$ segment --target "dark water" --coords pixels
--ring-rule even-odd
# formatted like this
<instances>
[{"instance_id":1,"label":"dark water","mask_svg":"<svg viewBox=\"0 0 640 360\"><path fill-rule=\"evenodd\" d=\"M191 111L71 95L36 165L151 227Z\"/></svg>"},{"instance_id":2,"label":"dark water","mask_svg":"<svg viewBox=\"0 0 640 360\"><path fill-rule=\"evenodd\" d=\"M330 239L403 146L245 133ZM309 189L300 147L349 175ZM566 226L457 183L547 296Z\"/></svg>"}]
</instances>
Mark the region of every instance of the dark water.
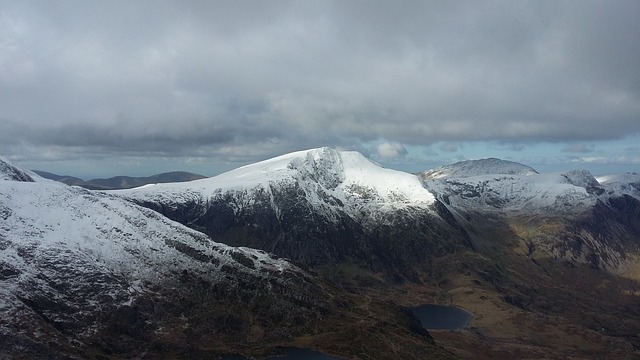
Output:
<instances>
[{"instance_id":1,"label":"dark water","mask_svg":"<svg viewBox=\"0 0 640 360\"><path fill-rule=\"evenodd\" d=\"M264 360L343 360L340 358L334 357L318 352L309 349L291 348L286 348L286 355L276 355L265 358ZM229 356L222 357L221 360L249 360L245 357L240 355L227 355Z\"/></svg>"},{"instance_id":2,"label":"dark water","mask_svg":"<svg viewBox=\"0 0 640 360\"><path fill-rule=\"evenodd\" d=\"M472 317L472 314L462 309L455 307L436 305L430 304L426 304L421 306L411 309L414 314L420 321L423 327L428 330L436 330L440 329L449 330L454 330L466 328Z\"/></svg>"}]
</instances>

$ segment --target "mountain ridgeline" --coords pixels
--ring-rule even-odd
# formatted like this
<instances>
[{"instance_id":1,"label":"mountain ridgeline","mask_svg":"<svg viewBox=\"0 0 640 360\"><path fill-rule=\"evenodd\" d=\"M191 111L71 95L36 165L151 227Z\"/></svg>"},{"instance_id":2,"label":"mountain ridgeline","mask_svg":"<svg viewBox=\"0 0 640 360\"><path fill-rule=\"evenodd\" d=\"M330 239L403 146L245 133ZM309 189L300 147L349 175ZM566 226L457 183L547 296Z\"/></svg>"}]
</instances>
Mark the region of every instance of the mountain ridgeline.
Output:
<instances>
[{"instance_id":1,"label":"mountain ridgeline","mask_svg":"<svg viewBox=\"0 0 640 360\"><path fill-rule=\"evenodd\" d=\"M149 184L162 183L183 182L196 180L205 178L205 176L188 172L176 171L143 177L118 176L105 179L94 179L86 181L72 176L60 175L38 170L33 170L33 172L44 178L53 180L74 186L78 186L93 190L106 190L125 189L137 187Z\"/></svg>"},{"instance_id":2,"label":"mountain ridgeline","mask_svg":"<svg viewBox=\"0 0 640 360\"><path fill-rule=\"evenodd\" d=\"M61 185L0 160L0 283L0 315L0 335L0 345L7 345L13 356L26 347L36 357L48 352L64 356L125 358L143 356L178 358L207 357L235 353L261 357L288 346L303 347L345 358L404 359L443 358L633 358L640 355L640 190L639 174L620 174L595 177L585 170L543 175L525 165L498 159L466 161L414 174L382 168L356 152L319 148L279 156L213 177L186 182L158 183L123 190L95 191ZM473 314L470 328L459 332L424 331L406 308L428 303L460 306Z\"/></svg>"}]
</instances>

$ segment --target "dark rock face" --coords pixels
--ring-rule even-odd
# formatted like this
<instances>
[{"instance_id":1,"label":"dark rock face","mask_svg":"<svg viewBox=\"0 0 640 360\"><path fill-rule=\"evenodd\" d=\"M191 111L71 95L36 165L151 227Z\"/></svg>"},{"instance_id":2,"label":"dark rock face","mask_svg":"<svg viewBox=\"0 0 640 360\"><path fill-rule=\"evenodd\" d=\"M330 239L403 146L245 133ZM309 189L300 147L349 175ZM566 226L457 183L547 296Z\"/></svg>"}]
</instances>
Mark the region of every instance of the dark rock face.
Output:
<instances>
[{"instance_id":1,"label":"dark rock face","mask_svg":"<svg viewBox=\"0 0 640 360\"><path fill-rule=\"evenodd\" d=\"M640 200L627 195L616 197L609 198L608 214L627 229L633 235L640 238L640 220Z\"/></svg>"},{"instance_id":2,"label":"dark rock face","mask_svg":"<svg viewBox=\"0 0 640 360\"><path fill-rule=\"evenodd\" d=\"M593 268L616 269L621 263L625 261L629 252L637 251L640 247L640 200L629 196L625 196L609 198L607 203L599 201L588 216L573 223L571 227L575 235L572 239L579 249L579 251L586 252L590 263Z\"/></svg>"},{"instance_id":3,"label":"dark rock face","mask_svg":"<svg viewBox=\"0 0 640 360\"><path fill-rule=\"evenodd\" d=\"M640 201L630 196L624 196L607 199L607 203L598 200L594 206L579 216L546 216L538 214L535 218L526 219L531 230L537 225L538 229L527 231L531 235L527 238L533 249L540 249L549 253L556 259L588 264L591 268L614 271L627 261L628 255L636 253L640 247L640 228L638 220L640 216ZM515 221L522 224L524 219L520 218Z\"/></svg>"},{"instance_id":4,"label":"dark rock face","mask_svg":"<svg viewBox=\"0 0 640 360\"><path fill-rule=\"evenodd\" d=\"M206 201L167 206L160 203L143 202L139 204L155 210L172 219L207 234L215 241L234 246L244 246L264 250L309 266L338 263L346 260L355 261L377 271L399 271L407 275L413 265L428 266L432 256L440 256L470 246L465 233L454 221L447 209L439 204L435 206L436 212L410 208L382 214L381 219L371 220L354 219L336 202L330 213L323 213L307 200L305 193L296 182L287 186L272 186L269 192L259 189L252 193L245 191L222 193Z\"/></svg>"}]
</instances>

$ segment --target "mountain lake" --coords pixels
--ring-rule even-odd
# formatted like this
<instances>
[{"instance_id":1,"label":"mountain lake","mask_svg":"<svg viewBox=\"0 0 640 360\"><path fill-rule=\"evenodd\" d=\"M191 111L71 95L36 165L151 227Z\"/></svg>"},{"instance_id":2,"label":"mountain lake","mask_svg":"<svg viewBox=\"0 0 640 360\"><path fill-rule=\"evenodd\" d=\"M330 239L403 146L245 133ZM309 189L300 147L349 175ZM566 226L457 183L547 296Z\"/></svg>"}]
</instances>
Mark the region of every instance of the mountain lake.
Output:
<instances>
[{"instance_id":1,"label":"mountain lake","mask_svg":"<svg viewBox=\"0 0 640 360\"><path fill-rule=\"evenodd\" d=\"M472 314L463 309L455 307L430 304L426 304L411 309L412 313L419 319L423 327L428 330L458 330L467 327L469 322L473 316Z\"/></svg>"}]
</instances>

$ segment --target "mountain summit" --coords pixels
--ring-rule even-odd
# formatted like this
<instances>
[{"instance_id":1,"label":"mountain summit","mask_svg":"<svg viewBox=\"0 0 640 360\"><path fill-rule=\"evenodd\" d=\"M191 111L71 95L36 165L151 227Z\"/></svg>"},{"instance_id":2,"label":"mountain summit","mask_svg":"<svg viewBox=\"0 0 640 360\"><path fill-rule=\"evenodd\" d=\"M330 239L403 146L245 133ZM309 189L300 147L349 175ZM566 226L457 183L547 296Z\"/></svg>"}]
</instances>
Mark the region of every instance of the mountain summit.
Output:
<instances>
[{"instance_id":1,"label":"mountain summit","mask_svg":"<svg viewBox=\"0 0 640 360\"><path fill-rule=\"evenodd\" d=\"M352 205L354 212L359 205L384 204L395 206L409 205L426 207L433 204L434 196L424 188L416 176L403 172L383 168L375 164L358 152L350 151L339 151L329 148L319 148L310 150L295 152L239 168L211 178L191 182L184 184L157 184L118 193L143 200L147 196L165 196L174 198L184 192L198 191L203 195L213 195L221 191L256 191L260 189L267 192L274 186L298 186L308 200L320 208L325 204L340 203Z\"/></svg>"},{"instance_id":2,"label":"mountain summit","mask_svg":"<svg viewBox=\"0 0 640 360\"><path fill-rule=\"evenodd\" d=\"M367 159L357 152L320 148L296 152L242 167L214 177L183 184L159 184L115 192L116 194L158 211L172 219L204 232L216 240L230 245L260 248L311 265L341 262L348 258L364 263L373 268L402 273L409 268L410 263L423 261L428 251L438 252L461 245L463 236L447 223L448 215L439 213L442 209L431 192L424 187L416 175L383 168ZM411 227L407 236L397 237L398 230ZM389 257L394 253L398 255L394 260Z\"/></svg>"}]
</instances>

